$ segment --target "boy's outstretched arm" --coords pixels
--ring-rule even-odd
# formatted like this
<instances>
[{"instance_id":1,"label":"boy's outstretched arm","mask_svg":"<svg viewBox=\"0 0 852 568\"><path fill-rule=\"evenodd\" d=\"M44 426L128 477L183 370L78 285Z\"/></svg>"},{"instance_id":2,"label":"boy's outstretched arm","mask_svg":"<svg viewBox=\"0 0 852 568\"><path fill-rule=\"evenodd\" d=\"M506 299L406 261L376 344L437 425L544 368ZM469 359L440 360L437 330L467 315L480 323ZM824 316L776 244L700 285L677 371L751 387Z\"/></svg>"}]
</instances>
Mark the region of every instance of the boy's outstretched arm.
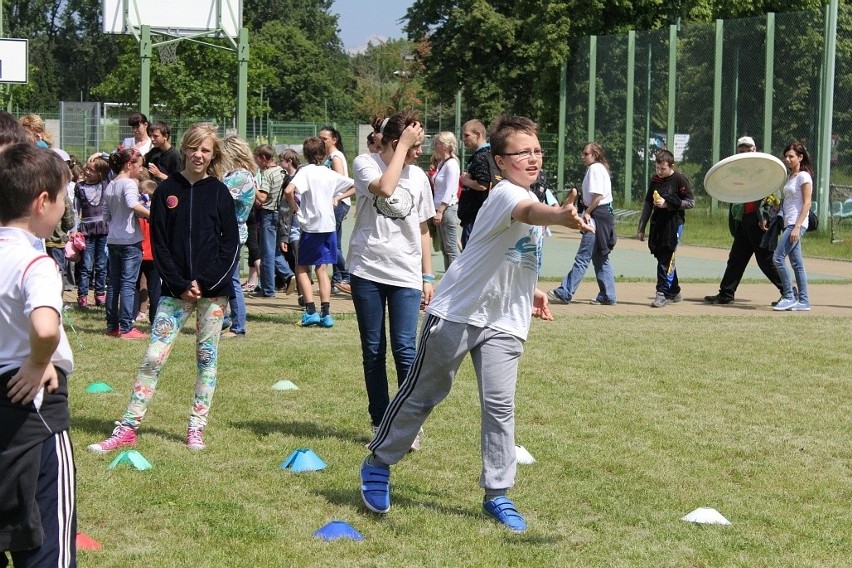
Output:
<instances>
[{"instance_id":1,"label":"boy's outstretched arm","mask_svg":"<svg viewBox=\"0 0 852 568\"><path fill-rule=\"evenodd\" d=\"M587 224L577 212L574 202L576 198L576 190L574 188L560 207L552 207L531 199L522 201L515 206L512 213L512 218L524 223L543 226L552 225L561 225L571 228L594 232L594 228Z\"/></svg>"},{"instance_id":2,"label":"boy's outstretched arm","mask_svg":"<svg viewBox=\"0 0 852 568\"><path fill-rule=\"evenodd\" d=\"M51 357L58 346L60 337L59 329L60 321L59 314L51 307L40 307L33 310L29 319L30 355L24 360L20 369L10 380L8 384L8 395L12 403L28 404L35 398L41 388L47 383L49 392L56 390L59 385L56 371L51 362Z\"/></svg>"}]
</instances>

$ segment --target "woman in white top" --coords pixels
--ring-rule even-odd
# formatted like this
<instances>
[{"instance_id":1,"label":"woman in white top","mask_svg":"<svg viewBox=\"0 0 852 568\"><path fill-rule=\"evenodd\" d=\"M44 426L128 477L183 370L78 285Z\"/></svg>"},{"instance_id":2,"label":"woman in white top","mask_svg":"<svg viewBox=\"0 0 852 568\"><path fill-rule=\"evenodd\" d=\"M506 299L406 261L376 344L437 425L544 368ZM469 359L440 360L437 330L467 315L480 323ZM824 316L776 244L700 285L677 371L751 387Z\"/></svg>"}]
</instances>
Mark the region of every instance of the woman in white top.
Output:
<instances>
[{"instance_id":1,"label":"woman in white top","mask_svg":"<svg viewBox=\"0 0 852 568\"><path fill-rule=\"evenodd\" d=\"M144 157L152 148L152 141L148 134L148 118L143 113L135 112L128 117L128 124L131 128L133 132L133 136L124 139L121 146L125 149L136 149Z\"/></svg>"},{"instance_id":2,"label":"woman in white top","mask_svg":"<svg viewBox=\"0 0 852 568\"><path fill-rule=\"evenodd\" d=\"M371 421L375 429L380 423L389 402L386 360L385 314L388 314L391 347L396 367L398 384L402 383L414 361L416 350L416 336L422 295L427 304L432 298L434 279L431 263L431 242L427 222L436 215L427 174L415 164L422 151L423 129L414 111L394 114L383 122L380 153L359 155L353 162L356 196L357 215L349 246L347 260L351 275L352 296L358 322Z\"/></svg>"},{"instance_id":3,"label":"woman in white top","mask_svg":"<svg viewBox=\"0 0 852 568\"><path fill-rule=\"evenodd\" d=\"M458 195L460 171L460 164L456 154L457 142L453 132L439 132L433 139L434 156L438 158L434 179L434 202L436 213L430 223L440 236L445 272L459 254L457 235L459 223L458 214Z\"/></svg>"},{"instance_id":4,"label":"woman in white top","mask_svg":"<svg viewBox=\"0 0 852 568\"><path fill-rule=\"evenodd\" d=\"M593 264L599 289L597 296L591 303L601 305L616 305L616 297L614 273L609 255L617 240L613 213L611 204L613 200L609 167L603 148L597 142L590 142L583 147L582 162L587 168L582 185L582 199L585 206L582 213L585 222L594 227L595 231L581 231L581 238L572 269L565 277L559 287L548 293L549 300L556 303L567 303L571 302L582 280L590 262Z\"/></svg>"},{"instance_id":5,"label":"woman in white top","mask_svg":"<svg viewBox=\"0 0 852 568\"><path fill-rule=\"evenodd\" d=\"M773 260L782 282L782 299L772 308L777 311L810 311L810 305L808 293L807 277L802 258L801 241L808 227L808 214L812 203L813 171L807 149L801 143L790 143L784 150L784 159L790 171L790 175L783 189L783 203L779 212L784 228L775 250ZM798 298L794 293L790 273L785 261L788 257L793 270L798 288Z\"/></svg>"},{"instance_id":6,"label":"woman in white top","mask_svg":"<svg viewBox=\"0 0 852 568\"><path fill-rule=\"evenodd\" d=\"M333 201L336 223L337 247L337 260L333 266L332 283L333 289L340 292L351 293L350 282L350 277L342 250L342 224L350 209L350 198L354 191L347 191L335 197ZM325 166L344 176L349 177L347 164L340 132L331 126L323 126L318 135L325 144L327 157L324 162Z\"/></svg>"}]
</instances>

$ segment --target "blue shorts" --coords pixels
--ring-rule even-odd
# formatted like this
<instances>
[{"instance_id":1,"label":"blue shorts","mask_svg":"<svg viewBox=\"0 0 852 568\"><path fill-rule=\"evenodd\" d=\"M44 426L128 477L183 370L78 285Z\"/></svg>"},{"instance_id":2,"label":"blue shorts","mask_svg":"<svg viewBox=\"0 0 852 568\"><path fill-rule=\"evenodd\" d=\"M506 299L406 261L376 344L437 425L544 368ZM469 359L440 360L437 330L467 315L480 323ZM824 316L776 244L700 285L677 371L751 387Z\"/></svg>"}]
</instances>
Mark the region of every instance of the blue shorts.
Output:
<instances>
[{"instance_id":1,"label":"blue shorts","mask_svg":"<svg viewBox=\"0 0 852 568\"><path fill-rule=\"evenodd\" d=\"M337 237L336 232L322 233L311 233L303 232L299 241L298 258L298 262L300 266L305 266L335 264L337 258Z\"/></svg>"}]
</instances>

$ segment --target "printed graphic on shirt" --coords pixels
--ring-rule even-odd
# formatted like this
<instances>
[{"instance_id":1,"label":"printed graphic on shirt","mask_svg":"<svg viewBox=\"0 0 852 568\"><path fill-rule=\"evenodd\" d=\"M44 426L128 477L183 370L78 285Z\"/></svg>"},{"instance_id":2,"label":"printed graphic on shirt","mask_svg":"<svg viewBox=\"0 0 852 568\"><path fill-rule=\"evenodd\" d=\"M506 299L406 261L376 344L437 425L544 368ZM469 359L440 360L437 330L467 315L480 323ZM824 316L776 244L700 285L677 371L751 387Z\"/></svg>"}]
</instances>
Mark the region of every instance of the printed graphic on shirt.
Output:
<instances>
[{"instance_id":1,"label":"printed graphic on shirt","mask_svg":"<svg viewBox=\"0 0 852 568\"><path fill-rule=\"evenodd\" d=\"M391 219L403 219L409 215L414 208L414 202L413 197L407 189L401 187L397 187L391 196L387 198L379 196L375 196L374 205L379 214Z\"/></svg>"},{"instance_id":2,"label":"printed graphic on shirt","mask_svg":"<svg viewBox=\"0 0 852 568\"><path fill-rule=\"evenodd\" d=\"M518 240L515 244L513 248L508 249L505 254L507 262L522 268L539 272L541 264L541 239L542 228L537 226L531 226L527 235Z\"/></svg>"}]
</instances>

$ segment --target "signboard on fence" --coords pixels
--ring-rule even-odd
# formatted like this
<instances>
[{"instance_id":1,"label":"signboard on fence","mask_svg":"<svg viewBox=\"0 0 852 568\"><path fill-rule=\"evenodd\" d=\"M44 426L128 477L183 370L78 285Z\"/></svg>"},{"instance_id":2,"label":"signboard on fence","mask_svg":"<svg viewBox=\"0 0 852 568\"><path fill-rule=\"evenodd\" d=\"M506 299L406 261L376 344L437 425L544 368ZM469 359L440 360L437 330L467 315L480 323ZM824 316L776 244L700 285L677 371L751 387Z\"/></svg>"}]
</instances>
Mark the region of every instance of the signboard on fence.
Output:
<instances>
[{"instance_id":1,"label":"signboard on fence","mask_svg":"<svg viewBox=\"0 0 852 568\"><path fill-rule=\"evenodd\" d=\"M28 83L28 39L22 39L2 38L0 41L0 83L11 83L24 84Z\"/></svg>"}]
</instances>

